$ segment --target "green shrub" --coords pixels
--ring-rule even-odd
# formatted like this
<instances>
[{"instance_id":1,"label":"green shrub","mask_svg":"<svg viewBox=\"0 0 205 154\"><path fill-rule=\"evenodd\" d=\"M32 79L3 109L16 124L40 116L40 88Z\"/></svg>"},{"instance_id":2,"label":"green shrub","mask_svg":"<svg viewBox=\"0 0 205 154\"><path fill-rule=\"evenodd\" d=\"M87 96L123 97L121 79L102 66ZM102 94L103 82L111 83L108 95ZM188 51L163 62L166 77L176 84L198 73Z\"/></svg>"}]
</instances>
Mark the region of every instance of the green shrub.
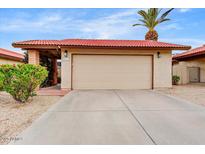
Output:
<instances>
[{"instance_id":1,"label":"green shrub","mask_svg":"<svg viewBox=\"0 0 205 154\"><path fill-rule=\"evenodd\" d=\"M172 77L172 81L173 85L177 85L180 79L180 77L176 75L173 75Z\"/></svg>"},{"instance_id":2,"label":"green shrub","mask_svg":"<svg viewBox=\"0 0 205 154\"><path fill-rule=\"evenodd\" d=\"M0 91L4 90L3 89L3 86L4 76L1 72L0 75Z\"/></svg>"},{"instance_id":3,"label":"green shrub","mask_svg":"<svg viewBox=\"0 0 205 154\"><path fill-rule=\"evenodd\" d=\"M1 65L0 68L0 89L3 90L4 90L5 85L8 85L9 80L11 80L11 76L13 76L11 74L13 69L13 65Z\"/></svg>"},{"instance_id":4,"label":"green shrub","mask_svg":"<svg viewBox=\"0 0 205 154\"><path fill-rule=\"evenodd\" d=\"M12 95L12 96L16 101L21 102L26 102L30 96L32 96L31 97L35 95L35 89L44 81L48 74L47 70L43 67L39 65L25 64L19 64L15 65L1 65L0 68L0 78L1 79L0 84L1 82L3 83L3 87L2 89Z\"/></svg>"}]
</instances>

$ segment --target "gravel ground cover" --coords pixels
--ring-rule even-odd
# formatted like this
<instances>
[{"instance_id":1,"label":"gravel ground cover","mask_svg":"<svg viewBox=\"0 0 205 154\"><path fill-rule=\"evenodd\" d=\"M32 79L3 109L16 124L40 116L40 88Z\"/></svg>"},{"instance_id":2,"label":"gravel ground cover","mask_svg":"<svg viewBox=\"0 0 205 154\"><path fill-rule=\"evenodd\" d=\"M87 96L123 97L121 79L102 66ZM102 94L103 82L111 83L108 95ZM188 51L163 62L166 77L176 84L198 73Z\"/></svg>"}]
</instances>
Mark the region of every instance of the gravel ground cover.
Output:
<instances>
[{"instance_id":1,"label":"gravel ground cover","mask_svg":"<svg viewBox=\"0 0 205 154\"><path fill-rule=\"evenodd\" d=\"M58 101L61 97L59 96L36 96L31 99L27 103L23 104L15 102L15 100L8 94L4 92L0 92L0 144L6 144L10 142L12 140L17 139L19 139L15 137L26 128L31 125L31 123L49 108Z\"/></svg>"},{"instance_id":2,"label":"gravel ground cover","mask_svg":"<svg viewBox=\"0 0 205 154\"><path fill-rule=\"evenodd\" d=\"M160 89L156 90L156 91L173 96L178 97L182 99L186 100L190 102L205 106L205 83L197 83L195 84L180 85L174 86L172 88L168 89Z\"/></svg>"}]
</instances>

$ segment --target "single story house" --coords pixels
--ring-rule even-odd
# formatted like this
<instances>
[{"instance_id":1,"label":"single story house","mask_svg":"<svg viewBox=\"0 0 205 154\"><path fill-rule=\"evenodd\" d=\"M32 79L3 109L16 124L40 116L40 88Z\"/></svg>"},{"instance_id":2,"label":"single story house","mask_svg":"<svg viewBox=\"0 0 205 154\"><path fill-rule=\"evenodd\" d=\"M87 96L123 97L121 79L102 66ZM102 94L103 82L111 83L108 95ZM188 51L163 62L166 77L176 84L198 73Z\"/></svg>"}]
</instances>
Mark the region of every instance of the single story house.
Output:
<instances>
[{"instance_id":1,"label":"single story house","mask_svg":"<svg viewBox=\"0 0 205 154\"><path fill-rule=\"evenodd\" d=\"M6 49L0 48L0 65L3 64L18 64L23 63L24 55L16 52L11 51Z\"/></svg>"},{"instance_id":2,"label":"single story house","mask_svg":"<svg viewBox=\"0 0 205 154\"><path fill-rule=\"evenodd\" d=\"M183 53L174 55L173 58L173 75L178 75L180 78L180 84L185 84L195 82L205 82L205 45L202 46L197 48L195 48L193 49Z\"/></svg>"},{"instance_id":3,"label":"single story house","mask_svg":"<svg viewBox=\"0 0 205 154\"><path fill-rule=\"evenodd\" d=\"M53 62L53 70L57 72L57 59L61 59L61 89L134 89L150 89L164 87L172 87L172 50L186 50L190 49L190 46L179 45L155 41L143 40L107 40L85 39L66 39L64 40L32 40L16 42L12 43L13 47L20 48L28 51L29 61L30 64L39 64L39 60L41 56L47 56L51 58ZM57 74L53 76L55 82L57 82Z\"/></svg>"}]
</instances>

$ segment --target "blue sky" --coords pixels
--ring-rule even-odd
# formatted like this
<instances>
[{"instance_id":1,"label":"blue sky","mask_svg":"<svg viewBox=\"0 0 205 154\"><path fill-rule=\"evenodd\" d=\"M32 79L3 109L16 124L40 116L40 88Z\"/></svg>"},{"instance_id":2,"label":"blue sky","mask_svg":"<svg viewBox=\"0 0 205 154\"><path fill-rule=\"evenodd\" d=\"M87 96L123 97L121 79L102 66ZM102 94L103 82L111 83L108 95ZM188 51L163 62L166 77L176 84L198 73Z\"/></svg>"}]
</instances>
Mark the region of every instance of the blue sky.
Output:
<instances>
[{"instance_id":1,"label":"blue sky","mask_svg":"<svg viewBox=\"0 0 205 154\"><path fill-rule=\"evenodd\" d=\"M15 41L37 39L55 39L78 38L113 39L143 39L147 29L143 27L132 27L132 25L138 22L139 17L137 14L138 9L0 9L0 47L17 51L21 50L12 48L11 43ZM175 9L170 15L171 21L159 25L156 30L159 32L159 41L189 45L196 47L205 44L205 32L204 28L205 22L204 17L205 9Z\"/></svg>"}]
</instances>

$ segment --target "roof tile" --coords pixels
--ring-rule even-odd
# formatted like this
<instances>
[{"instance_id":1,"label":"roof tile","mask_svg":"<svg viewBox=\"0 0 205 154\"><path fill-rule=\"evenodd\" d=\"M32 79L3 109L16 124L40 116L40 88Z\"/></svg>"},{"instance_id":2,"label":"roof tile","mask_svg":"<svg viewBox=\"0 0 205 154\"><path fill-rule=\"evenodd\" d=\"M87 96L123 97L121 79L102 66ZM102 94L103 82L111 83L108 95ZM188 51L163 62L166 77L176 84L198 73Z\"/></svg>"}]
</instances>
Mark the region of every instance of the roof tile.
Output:
<instances>
[{"instance_id":1,"label":"roof tile","mask_svg":"<svg viewBox=\"0 0 205 154\"><path fill-rule=\"evenodd\" d=\"M1 48L0 49L0 56L3 56L8 58L22 60L24 57L24 55L16 52Z\"/></svg>"},{"instance_id":2,"label":"roof tile","mask_svg":"<svg viewBox=\"0 0 205 154\"><path fill-rule=\"evenodd\" d=\"M191 57L200 55L205 54L205 45L202 46L197 48L195 48L190 50L182 53L181 54L177 54L173 56L173 59L177 60L178 59L188 58Z\"/></svg>"},{"instance_id":3,"label":"roof tile","mask_svg":"<svg viewBox=\"0 0 205 154\"><path fill-rule=\"evenodd\" d=\"M65 39L63 40L31 40L18 42L14 42L12 45L15 47L18 47L26 45L32 45L53 46L78 46L97 47L133 47L152 48L150 47L159 48L171 48L180 50L181 49L183 50L192 48L190 46L186 46L182 45L168 43L155 41L147 40L116 40L90 39Z\"/></svg>"}]
</instances>

